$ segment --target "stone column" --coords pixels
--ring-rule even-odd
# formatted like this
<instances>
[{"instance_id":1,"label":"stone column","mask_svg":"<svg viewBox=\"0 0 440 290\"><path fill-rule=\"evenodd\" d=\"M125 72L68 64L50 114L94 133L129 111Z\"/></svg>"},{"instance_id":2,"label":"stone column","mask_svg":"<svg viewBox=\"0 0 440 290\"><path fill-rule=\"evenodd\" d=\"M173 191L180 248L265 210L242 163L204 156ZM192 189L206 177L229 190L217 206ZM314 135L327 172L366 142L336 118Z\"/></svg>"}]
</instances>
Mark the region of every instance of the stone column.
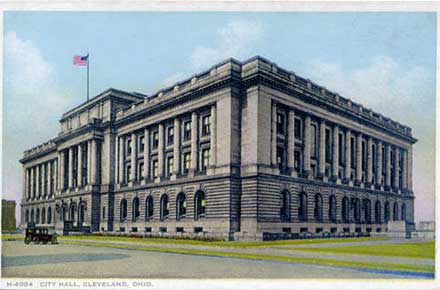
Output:
<instances>
[{"instance_id":1,"label":"stone column","mask_svg":"<svg viewBox=\"0 0 440 290\"><path fill-rule=\"evenodd\" d=\"M125 182L124 169L124 160L125 156L124 151L125 153L124 146L124 139L121 135L119 138L119 161L118 166L119 174L118 172L119 179L119 183L122 184Z\"/></svg>"},{"instance_id":2,"label":"stone column","mask_svg":"<svg viewBox=\"0 0 440 290\"><path fill-rule=\"evenodd\" d=\"M373 171L373 161L372 156L373 158L372 149L372 144L373 146L372 138L370 137L368 137L367 142L367 175L366 182L369 187L372 183Z\"/></svg>"},{"instance_id":3,"label":"stone column","mask_svg":"<svg viewBox=\"0 0 440 290\"><path fill-rule=\"evenodd\" d=\"M150 133L148 129L145 129L144 132L144 176L145 182L149 179L150 163Z\"/></svg>"},{"instance_id":4,"label":"stone column","mask_svg":"<svg viewBox=\"0 0 440 290\"><path fill-rule=\"evenodd\" d=\"M164 126L163 124L159 124L158 133L159 142L158 143L158 176L159 178L163 177L164 169ZM191 140L191 141L193 145L193 140ZM193 130L195 129L193 128L192 128ZM194 124L193 122L192 125Z\"/></svg>"},{"instance_id":5,"label":"stone column","mask_svg":"<svg viewBox=\"0 0 440 290\"><path fill-rule=\"evenodd\" d=\"M79 143L77 148L78 152L78 157L77 180L77 186L78 188L82 187L83 183L82 185L82 145L80 144Z\"/></svg>"},{"instance_id":6,"label":"stone column","mask_svg":"<svg viewBox=\"0 0 440 290\"><path fill-rule=\"evenodd\" d=\"M59 189L60 185L59 187L58 171L58 163L59 163L57 159L55 159L54 162L54 192L55 192Z\"/></svg>"},{"instance_id":7,"label":"stone column","mask_svg":"<svg viewBox=\"0 0 440 290\"><path fill-rule=\"evenodd\" d=\"M22 169L22 189L23 197L26 201L28 197L27 190L28 192L27 183L27 170L23 164Z\"/></svg>"},{"instance_id":8,"label":"stone column","mask_svg":"<svg viewBox=\"0 0 440 290\"><path fill-rule=\"evenodd\" d=\"M49 161L48 164L47 182L47 195L50 196L52 187L51 186L51 175L53 174L52 169L52 167L53 161Z\"/></svg>"},{"instance_id":9,"label":"stone column","mask_svg":"<svg viewBox=\"0 0 440 290\"><path fill-rule=\"evenodd\" d=\"M387 144L386 147L386 175L385 186L389 191L391 184L391 145Z\"/></svg>"},{"instance_id":10,"label":"stone column","mask_svg":"<svg viewBox=\"0 0 440 290\"><path fill-rule=\"evenodd\" d=\"M377 176L376 177L376 184L379 186L381 186L382 182L382 169L383 171L382 164L383 160L382 151L383 145L381 141L379 141L376 148L377 148L377 168L376 172Z\"/></svg>"},{"instance_id":11,"label":"stone column","mask_svg":"<svg viewBox=\"0 0 440 290\"><path fill-rule=\"evenodd\" d=\"M395 154L394 155L394 170L395 174L394 175L393 187L396 192L399 188L399 171L400 167L399 165L400 153L400 149L397 147L395 147L394 150Z\"/></svg>"},{"instance_id":12,"label":"stone column","mask_svg":"<svg viewBox=\"0 0 440 290\"><path fill-rule=\"evenodd\" d=\"M177 116L174 120L174 126L173 155L174 161L173 168L173 172L174 180L180 173L180 125L180 120ZM212 151L212 144L211 146L211 153ZM212 136L212 132L211 130L211 134ZM211 141L212 143L212 138Z\"/></svg>"},{"instance_id":13,"label":"stone column","mask_svg":"<svg viewBox=\"0 0 440 290\"><path fill-rule=\"evenodd\" d=\"M29 169L28 169L23 166L24 174L25 174L23 186L25 199L28 200L30 199L29 180L30 173Z\"/></svg>"},{"instance_id":14,"label":"stone column","mask_svg":"<svg viewBox=\"0 0 440 290\"><path fill-rule=\"evenodd\" d=\"M325 154L326 156L325 131L326 129L325 120L321 120L320 122L319 135L319 167L318 176L320 177L324 177L325 175L326 161Z\"/></svg>"},{"instance_id":15,"label":"stone column","mask_svg":"<svg viewBox=\"0 0 440 290\"><path fill-rule=\"evenodd\" d=\"M346 129L345 140L345 182L348 183L351 178L351 131L348 129Z\"/></svg>"},{"instance_id":16,"label":"stone column","mask_svg":"<svg viewBox=\"0 0 440 290\"><path fill-rule=\"evenodd\" d=\"M295 137L295 133L294 129L295 125L295 114L294 110L290 109L288 113L287 139L288 137L287 146L288 168L291 173L291 176L296 176L297 174L294 167L294 161Z\"/></svg>"},{"instance_id":17,"label":"stone column","mask_svg":"<svg viewBox=\"0 0 440 290\"><path fill-rule=\"evenodd\" d=\"M209 174L215 173L212 171L215 167L217 158L216 159L217 145L217 133L216 135L217 129L217 121L216 106L212 104L211 108L211 112L210 141L210 170L208 170ZM177 162L181 159L176 159L176 157L174 157L175 163L177 166L181 163Z\"/></svg>"},{"instance_id":18,"label":"stone column","mask_svg":"<svg viewBox=\"0 0 440 290\"><path fill-rule=\"evenodd\" d=\"M198 116L196 112L192 112L191 130L191 170L193 173L197 171L198 165L198 137Z\"/></svg>"},{"instance_id":19,"label":"stone column","mask_svg":"<svg viewBox=\"0 0 440 290\"><path fill-rule=\"evenodd\" d=\"M408 170L408 155L406 150L403 150L402 152L403 156L402 173L402 182L403 190L407 190L408 188L407 178Z\"/></svg>"},{"instance_id":20,"label":"stone column","mask_svg":"<svg viewBox=\"0 0 440 290\"><path fill-rule=\"evenodd\" d=\"M40 172L40 165L37 165L36 168L36 197L39 198L40 196L40 178L39 178L41 173Z\"/></svg>"},{"instance_id":21,"label":"stone column","mask_svg":"<svg viewBox=\"0 0 440 290\"><path fill-rule=\"evenodd\" d=\"M310 159L311 155L311 118L308 114L305 118L304 139L304 154L303 152L304 160L304 176L307 176L306 177L310 175L311 167Z\"/></svg>"},{"instance_id":22,"label":"stone column","mask_svg":"<svg viewBox=\"0 0 440 290\"><path fill-rule=\"evenodd\" d=\"M272 102L272 113L271 126L272 127L271 134L272 132L271 141L271 162L273 167L277 168L277 129L276 127L277 111L276 103Z\"/></svg>"},{"instance_id":23,"label":"stone column","mask_svg":"<svg viewBox=\"0 0 440 290\"><path fill-rule=\"evenodd\" d=\"M131 174L130 178L132 182L136 182L137 180L137 137L135 133L133 132L131 135L131 149L132 147L131 154L131 168L132 166Z\"/></svg>"},{"instance_id":24,"label":"stone column","mask_svg":"<svg viewBox=\"0 0 440 290\"><path fill-rule=\"evenodd\" d=\"M412 147L411 145L408 149L408 154L407 152L408 158L408 169L407 182L407 186L408 190L412 191L413 189L413 151Z\"/></svg>"},{"instance_id":25,"label":"stone column","mask_svg":"<svg viewBox=\"0 0 440 290\"><path fill-rule=\"evenodd\" d=\"M362 182L362 134L360 133L359 132L357 136L357 140L356 161L356 183L359 184Z\"/></svg>"},{"instance_id":26,"label":"stone column","mask_svg":"<svg viewBox=\"0 0 440 290\"><path fill-rule=\"evenodd\" d=\"M30 190L31 190L30 194L32 198L35 198L34 190L35 186L34 178L35 174L35 167L32 167L30 170L30 180L31 178L30 185L31 183Z\"/></svg>"},{"instance_id":27,"label":"stone column","mask_svg":"<svg viewBox=\"0 0 440 290\"><path fill-rule=\"evenodd\" d=\"M60 191L64 190L65 170L64 171L65 164L64 166L65 158L65 153L64 151L60 151L59 158L60 162L59 163L59 187Z\"/></svg>"},{"instance_id":28,"label":"stone column","mask_svg":"<svg viewBox=\"0 0 440 290\"><path fill-rule=\"evenodd\" d=\"M69 150L69 160L68 171L68 187L69 189L73 187L73 147L71 147L67 150Z\"/></svg>"},{"instance_id":29,"label":"stone column","mask_svg":"<svg viewBox=\"0 0 440 290\"><path fill-rule=\"evenodd\" d=\"M94 139L90 142L92 143L91 154L91 183L92 185L96 185L97 181L97 141L98 140Z\"/></svg>"},{"instance_id":30,"label":"stone column","mask_svg":"<svg viewBox=\"0 0 440 290\"><path fill-rule=\"evenodd\" d=\"M40 166L40 168L41 172L40 170L41 180L41 187L40 196L46 196L47 192L45 191L48 190L44 188L45 180L44 181L45 171L45 167L43 162Z\"/></svg>"},{"instance_id":31,"label":"stone column","mask_svg":"<svg viewBox=\"0 0 440 290\"><path fill-rule=\"evenodd\" d=\"M88 142L88 173L87 171L88 177L88 184L91 185L92 166L92 142L90 139Z\"/></svg>"},{"instance_id":32,"label":"stone column","mask_svg":"<svg viewBox=\"0 0 440 290\"><path fill-rule=\"evenodd\" d=\"M339 145L340 147L339 140L339 129L338 125L335 125L333 129L333 145L332 164L332 172L333 178L336 182L338 180L339 172Z\"/></svg>"}]
</instances>

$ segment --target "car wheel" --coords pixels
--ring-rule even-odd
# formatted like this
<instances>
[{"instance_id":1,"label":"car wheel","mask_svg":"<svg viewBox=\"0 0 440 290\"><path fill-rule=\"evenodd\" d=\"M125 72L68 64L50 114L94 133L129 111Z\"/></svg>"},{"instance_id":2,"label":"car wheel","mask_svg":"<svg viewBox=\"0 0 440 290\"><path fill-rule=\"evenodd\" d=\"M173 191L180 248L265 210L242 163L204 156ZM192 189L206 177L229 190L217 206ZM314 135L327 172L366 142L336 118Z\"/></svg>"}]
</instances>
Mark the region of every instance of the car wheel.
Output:
<instances>
[{"instance_id":1,"label":"car wheel","mask_svg":"<svg viewBox=\"0 0 440 290\"><path fill-rule=\"evenodd\" d=\"M31 240L31 238L30 237L26 237L24 240L25 244L30 244Z\"/></svg>"}]
</instances>

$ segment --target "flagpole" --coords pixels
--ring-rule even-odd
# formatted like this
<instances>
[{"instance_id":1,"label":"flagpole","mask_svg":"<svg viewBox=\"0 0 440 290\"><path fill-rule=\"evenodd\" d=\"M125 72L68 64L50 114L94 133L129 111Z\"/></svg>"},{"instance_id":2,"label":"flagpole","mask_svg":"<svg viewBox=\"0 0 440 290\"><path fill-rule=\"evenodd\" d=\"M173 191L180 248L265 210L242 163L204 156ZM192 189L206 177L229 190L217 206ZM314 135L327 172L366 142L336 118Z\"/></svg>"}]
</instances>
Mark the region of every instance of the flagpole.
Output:
<instances>
[{"instance_id":1,"label":"flagpole","mask_svg":"<svg viewBox=\"0 0 440 290\"><path fill-rule=\"evenodd\" d=\"M89 53L87 53L87 101L89 101L89 68L90 60Z\"/></svg>"}]
</instances>

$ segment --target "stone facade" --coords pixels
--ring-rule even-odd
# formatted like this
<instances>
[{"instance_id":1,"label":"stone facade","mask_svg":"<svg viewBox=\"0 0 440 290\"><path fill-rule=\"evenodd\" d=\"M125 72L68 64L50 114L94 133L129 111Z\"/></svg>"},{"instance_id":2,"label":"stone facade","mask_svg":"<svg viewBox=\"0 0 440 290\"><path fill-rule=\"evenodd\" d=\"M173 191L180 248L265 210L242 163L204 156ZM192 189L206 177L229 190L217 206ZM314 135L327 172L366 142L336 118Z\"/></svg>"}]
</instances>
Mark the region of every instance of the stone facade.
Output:
<instances>
[{"instance_id":1,"label":"stone facade","mask_svg":"<svg viewBox=\"0 0 440 290\"><path fill-rule=\"evenodd\" d=\"M414 195L412 191L412 145L416 142L409 128L325 89L260 57L255 57L244 62L229 59L200 74L150 96L110 89L64 114L60 120L61 128L57 137L23 153L23 175L22 226L27 222L52 225L61 231L67 221L93 232L171 236L199 236L227 239L262 239L264 234L343 232L375 232L386 231L388 220L403 220L412 224L414 213Z\"/></svg>"}]
</instances>

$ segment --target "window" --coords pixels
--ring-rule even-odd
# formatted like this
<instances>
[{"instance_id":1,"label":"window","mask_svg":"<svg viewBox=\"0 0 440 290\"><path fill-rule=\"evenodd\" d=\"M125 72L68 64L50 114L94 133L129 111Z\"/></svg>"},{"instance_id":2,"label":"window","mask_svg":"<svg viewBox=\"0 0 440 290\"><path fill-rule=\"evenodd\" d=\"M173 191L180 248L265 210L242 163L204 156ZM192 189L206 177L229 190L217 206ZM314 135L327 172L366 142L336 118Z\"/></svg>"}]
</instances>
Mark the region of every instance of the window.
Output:
<instances>
[{"instance_id":1,"label":"window","mask_svg":"<svg viewBox=\"0 0 440 290\"><path fill-rule=\"evenodd\" d=\"M186 208L187 206L186 201L186 197L184 193L182 192L177 196L176 213L176 219L179 220L184 219L186 216Z\"/></svg>"},{"instance_id":2,"label":"window","mask_svg":"<svg viewBox=\"0 0 440 290\"><path fill-rule=\"evenodd\" d=\"M130 164L126 166L126 182L130 181L131 179L131 166Z\"/></svg>"},{"instance_id":3,"label":"window","mask_svg":"<svg viewBox=\"0 0 440 290\"><path fill-rule=\"evenodd\" d=\"M283 191L280 195L280 217L281 221L289 221L290 219L290 209L289 194L287 191Z\"/></svg>"},{"instance_id":4,"label":"window","mask_svg":"<svg viewBox=\"0 0 440 290\"><path fill-rule=\"evenodd\" d=\"M353 209L354 219L356 223L360 223L361 219L360 204L360 202L358 198L354 198L356 199L352 199Z\"/></svg>"},{"instance_id":5,"label":"window","mask_svg":"<svg viewBox=\"0 0 440 290\"><path fill-rule=\"evenodd\" d=\"M167 158L167 176L170 177L173 173L173 166L174 160L172 156L171 156Z\"/></svg>"},{"instance_id":6,"label":"window","mask_svg":"<svg viewBox=\"0 0 440 290\"><path fill-rule=\"evenodd\" d=\"M331 137L331 133L329 129L325 129L325 159L327 163L331 162L332 158L332 148Z\"/></svg>"},{"instance_id":7,"label":"window","mask_svg":"<svg viewBox=\"0 0 440 290\"><path fill-rule=\"evenodd\" d=\"M46 223L46 215L45 208L42 208L41 215L41 221L42 219L41 223L44 224Z\"/></svg>"},{"instance_id":8,"label":"window","mask_svg":"<svg viewBox=\"0 0 440 290\"><path fill-rule=\"evenodd\" d=\"M366 199L364 199L363 202L364 218L365 222L370 223L371 223L371 204L370 200Z\"/></svg>"},{"instance_id":9,"label":"window","mask_svg":"<svg viewBox=\"0 0 440 290\"><path fill-rule=\"evenodd\" d=\"M125 222L127 218L127 203L126 199L122 199L120 205L120 222Z\"/></svg>"},{"instance_id":10,"label":"window","mask_svg":"<svg viewBox=\"0 0 440 290\"><path fill-rule=\"evenodd\" d=\"M361 154L362 158L362 171L366 171L367 165L367 151L366 142L364 141L362 141L361 146L362 150Z\"/></svg>"},{"instance_id":11,"label":"window","mask_svg":"<svg viewBox=\"0 0 440 290\"><path fill-rule=\"evenodd\" d=\"M190 140L191 138L191 121L188 121L184 122L184 141Z\"/></svg>"},{"instance_id":12,"label":"window","mask_svg":"<svg viewBox=\"0 0 440 290\"><path fill-rule=\"evenodd\" d=\"M195 220L198 220L205 217L206 213L206 200L205 195L202 191L198 191L195 196Z\"/></svg>"},{"instance_id":13,"label":"window","mask_svg":"<svg viewBox=\"0 0 440 290\"><path fill-rule=\"evenodd\" d=\"M160 220L163 221L167 219L169 215L169 202L168 197L165 193L161 198L160 207Z\"/></svg>"},{"instance_id":14,"label":"window","mask_svg":"<svg viewBox=\"0 0 440 290\"><path fill-rule=\"evenodd\" d=\"M202 135L205 136L210 134L211 130L211 115L207 115L202 117Z\"/></svg>"},{"instance_id":15,"label":"window","mask_svg":"<svg viewBox=\"0 0 440 290\"><path fill-rule=\"evenodd\" d=\"M131 139L128 139L127 142L127 146L126 150L127 154L125 155L130 156L131 154L132 147L131 144Z\"/></svg>"},{"instance_id":16,"label":"window","mask_svg":"<svg viewBox=\"0 0 440 290\"><path fill-rule=\"evenodd\" d=\"M307 196L303 191L301 194L300 192L299 208L298 213L300 221L306 221L307 219Z\"/></svg>"},{"instance_id":17,"label":"window","mask_svg":"<svg viewBox=\"0 0 440 290\"><path fill-rule=\"evenodd\" d=\"M355 139L353 136L350 141L351 151L350 149L351 153L351 168L355 168L356 166L356 148L355 143L356 145Z\"/></svg>"},{"instance_id":18,"label":"window","mask_svg":"<svg viewBox=\"0 0 440 290\"><path fill-rule=\"evenodd\" d=\"M145 145L145 136L143 135L139 137L139 141L138 152L141 153L144 151Z\"/></svg>"},{"instance_id":19,"label":"window","mask_svg":"<svg viewBox=\"0 0 440 290\"><path fill-rule=\"evenodd\" d=\"M62 214L60 216L60 221L66 221L67 219L67 206L68 205L64 204L62 206Z\"/></svg>"},{"instance_id":20,"label":"window","mask_svg":"<svg viewBox=\"0 0 440 290\"><path fill-rule=\"evenodd\" d=\"M152 196L148 196L146 200L146 208L145 217L146 221L150 221L153 217L154 211L153 202L153 198Z\"/></svg>"},{"instance_id":21,"label":"window","mask_svg":"<svg viewBox=\"0 0 440 290\"><path fill-rule=\"evenodd\" d=\"M318 193L316 194L315 195L315 199L314 216L316 221L322 221L322 216L323 218L322 211L322 196Z\"/></svg>"},{"instance_id":22,"label":"window","mask_svg":"<svg viewBox=\"0 0 440 290\"><path fill-rule=\"evenodd\" d=\"M76 204L72 203L70 205L69 215L70 221L74 222L75 220L75 205Z\"/></svg>"},{"instance_id":23,"label":"window","mask_svg":"<svg viewBox=\"0 0 440 290\"><path fill-rule=\"evenodd\" d=\"M174 141L174 126L173 128L172 126L167 128L167 145L173 145Z\"/></svg>"},{"instance_id":24,"label":"window","mask_svg":"<svg viewBox=\"0 0 440 290\"><path fill-rule=\"evenodd\" d=\"M396 202L394 202L393 209L393 220L395 221L399 220L399 216L398 203Z\"/></svg>"},{"instance_id":25,"label":"window","mask_svg":"<svg viewBox=\"0 0 440 290\"><path fill-rule=\"evenodd\" d=\"M85 209L85 205L83 202L79 204L78 217L78 225L82 225L83 221L84 223Z\"/></svg>"},{"instance_id":26,"label":"window","mask_svg":"<svg viewBox=\"0 0 440 290\"><path fill-rule=\"evenodd\" d=\"M296 139L301 140L302 138L302 120L299 118L295 118L294 132L295 138Z\"/></svg>"},{"instance_id":27,"label":"window","mask_svg":"<svg viewBox=\"0 0 440 290\"><path fill-rule=\"evenodd\" d=\"M144 178L144 162L142 161L138 163L138 171L137 169L139 180L140 180Z\"/></svg>"},{"instance_id":28,"label":"window","mask_svg":"<svg viewBox=\"0 0 440 290\"><path fill-rule=\"evenodd\" d=\"M336 199L335 195L331 195L329 198L329 220L332 222L336 222L337 216Z\"/></svg>"},{"instance_id":29,"label":"window","mask_svg":"<svg viewBox=\"0 0 440 290\"><path fill-rule=\"evenodd\" d=\"M384 220L387 224L389 222L390 218L390 203L388 201L385 203L384 214Z\"/></svg>"},{"instance_id":30,"label":"window","mask_svg":"<svg viewBox=\"0 0 440 290\"><path fill-rule=\"evenodd\" d=\"M25 222L28 223L29 221L29 210L26 210L25 218Z\"/></svg>"},{"instance_id":31,"label":"window","mask_svg":"<svg viewBox=\"0 0 440 290\"><path fill-rule=\"evenodd\" d=\"M345 165L345 157L344 150L345 146L344 141L344 137L342 133L339 133L338 138L339 147L338 145L339 162L339 165Z\"/></svg>"},{"instance_id":32,"label":"window","mask_svg":"<svg viewBox=\"0 0 440 290\"><path fill-rule=\"evenodd\" d=\"M43 188L44 196L45 196L49 193L47 192L48 186L48 164L46 163L43 165L44 169L44 183Z\"/></svg>"},{"instance_id":33,"label":"window","mask_svg":"<svg viewBox=\"0 0 440 290\"><path fill-rule=\"evenodd\" d=\"M38 224L40 223L40 211L38 207L36 210L36 212L35 223Z\"/></svg>"},{"instance_id":34,"label":"window","mask_svg":"<svg viewBox=\"0 0 440 290\"><path fill-rule=\"evenodd\" d=\"M47 224L51 224L52 222L52 214L51 207L48 207L47 216Z\"/></svg>"},{"instance_id":35,"label":"window","mask_svg":"<svg viewBox=\"0 0 440 290\"><path fill-rule=\"evenodd\" d=\"M30 222L33 223L35 222L34 215L34 209L32 209L31 212Z\"/></svg>"},{"instance_id":36,"label":"window","mask_svg":"<svg viewBox=\"0 0 440 290\"><path fill-rule=\"evenodd\" d=\"M294 153L294 169L298 172L302 171L301 170L301 152L299 150L295 150Z\"/></svg>"},{"instance_id":37,"label":"window","mask_svg":"<svg viewBox=\"0 0 440 290\"><path fill-rule=\"evenodd\" d=\"M187 174L189 170L191 167L191 153L187 152L189 153L184 153L184 164L183 168L184 174Z\"/></svg>"},{"instance_id":38,"label":"window","mask_svg":"<svg viewBox=\"0 0 440 290\"><path fill-rule=\"evenodd\" d=\"M204 173L208 169L210 161L210 150L209 148L207 149L203 149L202 152L202 158L201 162L202 168L201 169Z\"/></svg>"},{"instance_id":39,"label":"window","mask_svg":"<svg viewBox=\"0 0 440 290\"><path fill-rule=\"evenodd\" d=\"M345 223L349 222L349 201L347 197L344 197L342 200L342 219Z\"/></svg>"},{"instance_id":40,"label":"window","mask_svg":"<svg viewBox=\"0 0 440 290\"><path fill-rule=\"evenodd\" d=\"M137 196L135 199L134 197L132 208L132 221L135 222L137 221L140 215L139 206L139 199Z\"/></svg>"},{"instance_id":41,"label":"window","mask_svg":"<svg viewBox=\"0 0 440 290\"><path fill-rule=\"evenodd\" d=\"M312 124L311 127L311 157L312 157L316 158L317 154L317 145L316 147L317 141L317 128L315 124Z\"/></svg>"},{"instance_id":42,"label":"window","mask_svg":"<svg viewBox=\"0 0 440 290\"><path fill-rule=\"evenodd\" d=\"M285 156L284 150L285 149L281 147L277 147L277 164L280 170L282 170L284 167L285 159L284 154Z\"/></svg>"},{"instance_id":43,"label":"window","mask_svg":"<svg viewBox=\"0 0 440 290\"><path fill-rule=\"evenodd\" d=\"M82 185L86 185L88 182L88 145L89 144L85 143L81 145L82 155L82 178L81 176L82 181ZM52 170L52 174L54 171L55 170ZM53 189L53 186L50 188Z\"/></svg>"},{"instance_id":44,"label":"window","mask_svg":"<svg viewBox=\"0 0 440 290\"><path fill-rule=\"evenodd\" d=\"M375 220L376 224L380 224L381 222L381 205L380 201L376 201L375 206Z\"/></svg>"},{"instance_id":45,"label":"window","mask_svg":"<svg viewBox=\"0 0 440 290\"><path fill-rule=\"evenodd\" d=\"M152 171L153 175L153 178L157 178L158 176L158 160L154 160L153 163L152 169L153 173Z\"/></svg>"},{"instance_id":46,"label":"window","mask_svg":"<svg viewBox=\"0 0 440 290\"><path fill-rule=\"evenodd\" d=\"M152 135L152 147L153 149L157 149L158 148L159 140L158 132L156 131L157 132L153 132Z\"/></svg>"},{"instance_id":47,"label":"window","mask_svg":"<svg viewBox=\"0 0 440 290\"><path fill-rule=\"evenodd\" d=\"M284 134L285 132L285 115L282 113L278 112L277 115L276 123L277 133L280 134Z\"/></svg>"}]
</instances>

